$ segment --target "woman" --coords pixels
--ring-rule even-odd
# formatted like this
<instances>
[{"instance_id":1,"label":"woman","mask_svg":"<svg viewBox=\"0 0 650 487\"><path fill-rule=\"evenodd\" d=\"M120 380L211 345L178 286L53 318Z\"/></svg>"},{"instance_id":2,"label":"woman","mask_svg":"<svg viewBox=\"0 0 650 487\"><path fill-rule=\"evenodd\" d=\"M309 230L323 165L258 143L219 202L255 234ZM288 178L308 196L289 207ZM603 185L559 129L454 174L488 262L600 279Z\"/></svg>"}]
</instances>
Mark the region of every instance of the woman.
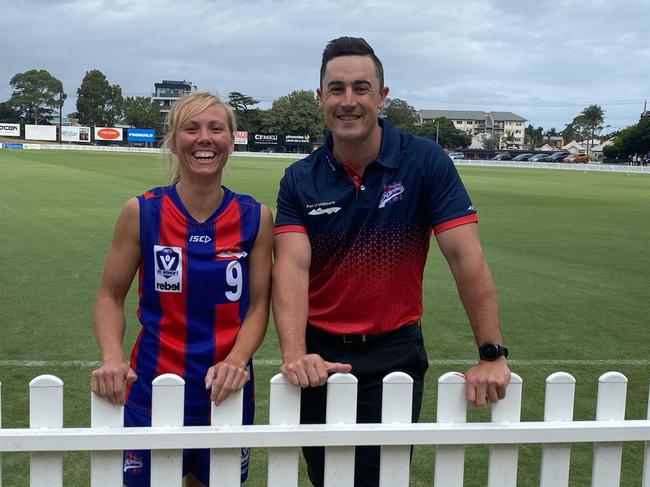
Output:
<instances>
[{"instance_id":1,"label":"woman","mask_svg":"<svg viewBox=\"0 0 650 487\"><path fill-rule=\"evenodd\" d=\"M244 388L244 425L253 422L253 374L251 358L263 339L268 323L272 240L272 216L270 210L249 196L236 194L221 185L223 169L234 146L235 121L232 110L217 97L207 92L192 92L179 100L171 109L164 145L177 159L170 186L155 188L127 202L117 220L113 240L107 257L95 307L94 327L103 358L102 366L91 373L91 387L94 392L114 404L125 404L125 426L149 426L151 421L151 381L162 373L176 373L185 379L185 425L210 425L210 401L219 404L233 392ZM127 364L122 347L125 326L124 301L137 269L139 273L139 302L138 315L142 328ZM124 482L129 486L149 486L150 456L149 451L126 451L124 462ZM185 450L183 466L186 486L207 485L209 477L209 450ZM248 454L242 456L242 479L247 478Z\"/></svg>"}]
</instances>

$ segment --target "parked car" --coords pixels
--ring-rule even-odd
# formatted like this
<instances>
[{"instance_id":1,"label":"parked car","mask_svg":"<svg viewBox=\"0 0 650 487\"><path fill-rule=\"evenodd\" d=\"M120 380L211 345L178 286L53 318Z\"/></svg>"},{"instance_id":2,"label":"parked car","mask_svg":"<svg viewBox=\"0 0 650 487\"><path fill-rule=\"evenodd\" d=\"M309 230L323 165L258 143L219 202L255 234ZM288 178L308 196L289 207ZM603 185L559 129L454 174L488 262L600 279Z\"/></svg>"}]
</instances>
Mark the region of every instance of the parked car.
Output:
<instances>
[{"instance_id":1,"label":"parked car","mask_svg":"<svg viewBox=\"0 0 650 487\"><path fill-rule=\"evenodd\" d=\"M511 160L512 158L510 154L508 153L500 153L493 157L492 160L498 161Z\"/></svg>"},{"instance_id":2,"label":"parked car","mask_svg":"<svg viewBox=\"0 0 650 487\"><path fill-rule=\"evenodd\" d=\"M531 153L524 153L518 155L511 160L515 161L527 161L534 155Z\"/></svg>"},{"instance_id":3,"label":"parked car","mask_svg":"<svg viewBox=\"0 0 650 487\"><path fill-rule=\"evenodd\" d=\"M562 162L569 163L585 163L589 162L589 158L586 153L581 153L579 154L575 154L568 156L562 160L564 161Z\"/></svg>"},{"instance_id":4,"label":"parked car","mask_svg":"<svg viewBox=\"0 0 650 487\"><path fill-rule=\"evenodd\" d=\"M463 153L461 152L451 152L447 155L453 160L458 159L464 159L465 157Z\"/></svg>"},{"instance_id":5,"label":"parked car","mask_svg":"<svg viewBox=\"0 0 650 487\"><path fill-rule=\"evenodd\" d=\"M547 161L550 162L563 162L564 158L568 157L568 156L572 155L570 152L566 151L557 151L559 152L555 152L549 156L548 157Z\"/></svg>"},{"instance_id":6,"label":"parked car","mask_svg":"<svg viewBox=\"0 0 650 487\"><path fill-rule=\"evenodd\" d=\"M536 154L534 155L527 160L530 162L546 162L548 157L551 155L549 154Z\"/></svg>"}]
</instances>

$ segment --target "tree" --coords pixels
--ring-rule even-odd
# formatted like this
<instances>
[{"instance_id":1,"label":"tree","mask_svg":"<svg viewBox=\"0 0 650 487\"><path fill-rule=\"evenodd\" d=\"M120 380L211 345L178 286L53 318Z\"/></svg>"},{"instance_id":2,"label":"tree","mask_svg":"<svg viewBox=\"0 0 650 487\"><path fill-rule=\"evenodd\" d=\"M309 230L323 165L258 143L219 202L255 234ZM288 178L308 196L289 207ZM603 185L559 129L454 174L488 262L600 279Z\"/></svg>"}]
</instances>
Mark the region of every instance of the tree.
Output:
<instances>
[{"instance_id":1,"label":"tree","mask_svg":"<svg viewBox=\"0 0 650 487\"><path fill-rule=\"evenodd\" d=\"M7 102L0 102L0 121L10 123L16 123L20 122L20 113L15 109Z\"/></svg>"},{"instance_id":2,"label":"tree","mask_svg":"<svg viewBox=\"0 0 650 487\"><path fill-rule=\"evenodd\" d=\"M451 147L455 148L466 147L471 144L471 135L457 129L452 121L445 117L440 117L431 122L424 123L417 131L416 135L436 141L443 147Z\"/></svg>"},{"instance_id":3,"label":"tree","mask_svg":"<svg viewBox=\"0 0 650 487\"><path fill-rule=\"evenodd\" d=\"M35 124L42 122L49 123L55 111L61 107L66 98L61 81L52 76L48 71L32 69L28 71L14 75L10 81L10 85L14 88L14 92L8 101L8 105L19 113L20 119L26 121L31 120Z\"/></svg>"},{"instance_id":4,"label":"tree","mask_svg":"<svg viewBox=\"0 0 650 487\"><path fill-rule=\"evenodd\" d=\"M297 90L287 95L281 97L274 101L270 110L268 111L267 118L264 122L264 127L267 132L288 135L292 134L297 135L310 135L311 140L318 140L322 138L325 126L322 114L314 92L310 90Z\"/></svg>"},{"instance_id":5,"label":"tree","mask_svg":"<svg viewBox=\"0 0 650 487\"><path fill-rule=\"evenodd\" d=\"M128 97L123 101L124 115L124 122L132 127L145 128L150 128L156 130L159 134L162 130L163 124L163 120L160 113L160 106L156 101L149 97Z\"/></svg>"},{"instance_id":6,"label":"tree","mask_svg":"<svg viewBox=\"0 0 650 487\"><path fill-rule=\"evenodd\" d=\"M386 98L384 106L381 111L380 114L399 129L402 130L413 133L415 131L415 127L419 120L418 112L410 105L406 101L396 98L394 99Z\"/></svg>"},{"instance_id":7,"label":"tree","mask_svg":"<svg viewBox=\"0 0 650 487\"><path fill-rule=\"evenodd\" d=\"M543 135L543 128L541 127L534 128L532 124L529 124L525 129L525 143L529 145L532 149L536 146L542 146L544 138Z\"/></svg>"},{"instance_id":8,"label":"tree","mask_svg":"<svg viewBox=\"0 0 650 487\"><path fill-rule=\"evenodd\" d=\"M239 92L229 92L227 103L232 107L236 117L238 130L252 131L251 127L259 117L259 109L251 109L252 106L257 105L260 101Z\"/></svg>"},{"instance_id":9,"label":"tree","mask_svg":"<svg viewBox=\"0 0 650 487\"><path fill-rule=\"evenodd\" d=\"M499 148L500 144L500 142L499 137L493 134L482 139L482 143L484 148L489 150L493 150Z\"/></svg>"},{"instance_id":10,"label":"tree","mask_svg":"<svg viewBox=\"0 0 650 487\"><path fill-rule=\"evenodd\" d=\"M80 124L91 126L112 126L121 119L123 101L121 89L120 85L110 85L105 75L100 70L92 70L86 72L80 87L77 91L77 112Z\"/></svg>"},{"instance_id":11,"label":"tree","mask_svg":"<svg viewBox=\"0 0 650 487\"><path fill-rule=\"evenodd\" d=\"M616 158L620 160L626 160L630 155L637 154L647 154L650 150L650 117L642 117L637 124L620 130L613 140L613 144L603 147L603 155L608 158Z\"/></svg>"}]
</instances>

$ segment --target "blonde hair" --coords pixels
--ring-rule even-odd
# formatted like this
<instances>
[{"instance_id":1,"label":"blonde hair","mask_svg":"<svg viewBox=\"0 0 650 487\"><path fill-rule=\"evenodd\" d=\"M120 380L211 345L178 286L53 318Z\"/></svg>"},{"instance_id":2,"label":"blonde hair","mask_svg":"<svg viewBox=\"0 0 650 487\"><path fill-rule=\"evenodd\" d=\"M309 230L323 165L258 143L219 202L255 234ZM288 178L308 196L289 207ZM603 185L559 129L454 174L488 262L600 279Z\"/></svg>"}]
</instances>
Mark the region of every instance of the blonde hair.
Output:
<instances>
[{"instance_id":1,"label":"blonde hair","mask_svg":"<svg viewBox=\"0 0 650 487\"><path fill-rule=\"evenodd\" d=\"M226 110L228 126L230 130L230 135L234 140L234 133L236 130L236 122L234 113L231 107L220 99L217 95L206 91L194 91L182 96L172 107L167 118L167 130L163 140L162 147L168 150L169 164L169 180L171 184L177 183L180 179L180 165L177 157L170 155L175 152L175 139L177 134L185 122L213 105L223 106Z\"/></svg>"}]
</instances>

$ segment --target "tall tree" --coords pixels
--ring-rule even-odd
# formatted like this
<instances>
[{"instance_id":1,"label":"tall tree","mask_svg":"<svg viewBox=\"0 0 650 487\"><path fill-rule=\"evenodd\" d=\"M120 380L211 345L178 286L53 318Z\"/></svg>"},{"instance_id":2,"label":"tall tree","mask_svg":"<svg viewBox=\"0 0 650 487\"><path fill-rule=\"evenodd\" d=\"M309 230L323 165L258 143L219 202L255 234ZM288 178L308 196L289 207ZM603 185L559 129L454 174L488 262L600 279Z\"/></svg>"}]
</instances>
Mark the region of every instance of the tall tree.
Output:
<instances>
[{"instance_id":1,"label":"tall tree","mask_svg":"<svg viewBox=\"0 0 650 487\"><path fill-rule=\"evenodd\" d=\"M312 140L318 140L322 137L324 129L324 123L323 116L314 92L310 90L297 90L287 95L281 97L274 101L271 108L268 112L265 128L268 132L289 135L310 135Z\"/></svg>"},{"instance_id":2,"label":"tall tree","mask_svg":"<svg viewBox=\"0 0 650 487\"><path fill-rule=\"evenodd\" d=\"M452 121L445 117L440 117L431 122L424 123L417 131L416 135L434 140L444 147L457 148L466 147L470 145L472 139L470 134L457 129Z\"/></svg>"},{"instance_id":3,"label":"tall tree","mask_svg":"<svg viewBox=\"0 0 650 487\"><path fill-rule=\"evenodd\" d=\"M105 75L99 70L87 71L77 92L77 112L80 124L92 126L111 126L121 119L122 115L123 101L121 89L119 85L110 85Z\"/></svg>"},{"instance_id":4,"label":"tall tree","mask_svg":"<svg viewBox=\"0 0 650 487\"><path fill-rule=\"evenodd\" d=\"M20 114L20 118L26 121L31 120L35 124L42 122L49 122L54 115L55 110L59 110L66 98L61 81L52 76L48 71L32 69L28 71L14 75L10 81L10 85L15 89L7 103Z\"/></svg>"},{"instance_id":5,"label":"tall tree","mask_svg":"<svg viewBox=\"0 0 650 487\"><path fill-rule=\"evenodd\" d=\"M7 102L0 102L0 122L15 123L20 122L20 113L15 109Z\"/></svg>"},{"instance_id":6,"label":"tall tree","mask_svg":"<svg viewBox=\"0 0 650 487\"><path fill-rule=\"evenodd\" d=\"M525 129L525 143L529 145L532 149L536 146L542 146L544 137L543 134L543 127L534 128L532 124L529 124Z\"/></svg>"},{"instance_id":7,"label":"tall tree","mask_svg":"<svg viewBox=\"0 0 650 487\"><path fill-rule=\"evenodd\" d=\"M253 106L258 104L259 100L255 99L240 92L229 92L227 103L232 107L236 117L238 130L253 131L256 119L259 118L259 109L252 109Z\"/></svg>"},{"instance_id":8,"label":"tall tree","mask_svg":"<svg viewBox=\"0 0 650 487\"><path fill-rule=\"evenodd\" d=\"M397 98L393 99L387 98L380 114L398 128L411 133L415 131L415 126L419 121L419 117L416 109L405 101Z\"/></svg>"},{"instance_id":9,"label":"tall tree","mask_svg":"<svg viewBox=\"0 0 650 487\"><path fill-rule=\"evenodd\" d=\"M589 106L584 109L577 118L580 125L584 128L590 139L593 139L596 133L603 129L604 111L599 105L594 104Z\"/></svg>"},{"instance_id":10,"label":"tall tree","mask_svg":"<svg viewBox=\"0 0 650 487\"><path fill-rule=\"evenodd\" d=\"M160 111L160 106L156 101L149 97L128 97L123 100L124 122L132 127L143 128L150 128L155 130L160 134L163 124L163 120Z\"/></svg>"}]
</instances>

